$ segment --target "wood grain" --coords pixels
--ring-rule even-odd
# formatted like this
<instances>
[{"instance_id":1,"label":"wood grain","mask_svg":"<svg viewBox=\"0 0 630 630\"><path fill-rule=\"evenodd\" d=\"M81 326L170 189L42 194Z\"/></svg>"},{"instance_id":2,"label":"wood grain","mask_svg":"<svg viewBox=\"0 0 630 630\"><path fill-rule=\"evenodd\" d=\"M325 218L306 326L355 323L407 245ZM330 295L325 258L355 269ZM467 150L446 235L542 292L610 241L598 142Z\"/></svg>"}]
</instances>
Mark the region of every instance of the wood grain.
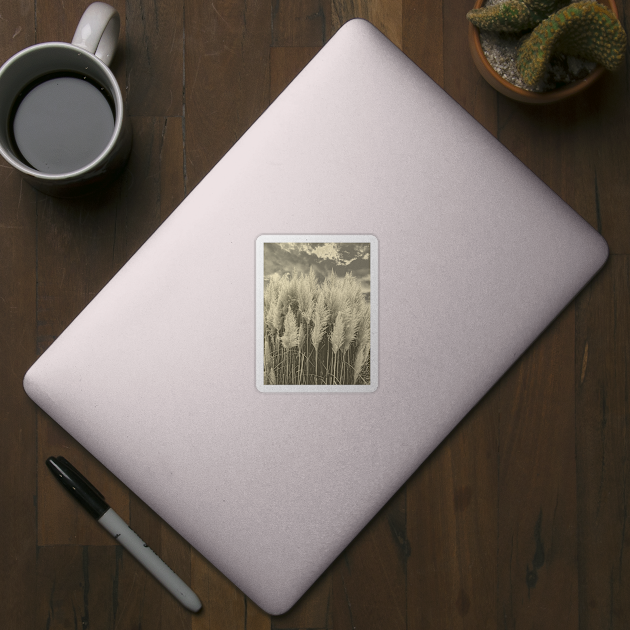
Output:
<instances>
[{"instance_id":1,"label":"wood grain","mask_svg":"<svg viewBox=\"0 0 630 630\"><path fill-rule=\"evenodd\" d=\"M407 566L408 630L420 630L426 628L485 628L496 616L498 493L497 478L498 456L498 431L500 388L495 386L407 482L407 533L411 549Z\"/></svg>"},{"instance_id":2,"label":"wood grain","mask_svg":"<svg viewBox=\"0 0 630 630\"><path fill-rule=\"evenodd\" d=\"M444 88L443 39L443 5L442 0L403 0L403 25L402 34L403 52L439 85Z\"/></svg>"},{"instance_id":3,"label":"wood grain","mask_svg":"<svg viewBox=\"0 0 630 630\"><path fill-rule=\"evenodd\" d=\"M589 131L588 141L589 151L593 165L590 177L595 199L589 218L608 242L611 252L621 254L630 254L630 213L626 212L630 205L630 178L628 178L628 153L625 149L630 141L630 127L627 122L630 116L630 65L627 61L618 72L604 76L600 81L595 92L587 96L593 99L594 116L588 120L587 127ZM621 5L626 7L625 16L627 22L630 11L626 2Z\"/></svg>"},{"instance_id":4,"label":"wood grain","mask_svg":"<svg viewBox=\"0 0 630 630\"><path fill-rule=\"evenodd\" d=\"M36 358L36 318L35 313L36 291L36 194L4 160L0 160L0 198L4 200L0 205L0 444L4 446L2 456L0 494L0 537L3 543L0 547L0 591L4 594L0 599L0 618L12 620L15 630L25 630L34 626L33 609L23 605L28 600L36 570L37 516L37 409L26 396L21 385L24 374Z\"/></svg>"},{"instance_id":5,"label":"wood grain","mask_svg":"<svg viewBox=\"0 0 630 630\"><path fill-rule=\"evenodd\" d=\"M602 272L576 301L576 355L575 360L578 523L579 603L580 629L630 627L630 571L628 560L630 549L630 529L626 520L630 503L630 434L628 430L630 374L628 363L630 355L630 336L627 324L630 319L630 259L625 255L613 255Z\"/></svg>"},{"instance_id":6,"label":"wood grain","mask_svg":"<svg viewBox=\"0 0 630 630\"><path fill-rule=\"evenodd\" d=\"M332 626L337 630L352 630L356 628L387 628L391 630L401 630L407 627L407 603L406 572L410 546L406 532L406 488L403 487L343 552L332 567Z\"/></svg>"},{"instance_id":7,"label":"wood grain","mask_svg":"<svg viewBox=\"0 0 630 630\"><path fill-rule=\"evenodd\" d=\"M273 101L290 83L303 69L319 51L322 47L275 47L270 49L270 101Z\"/></svg>"},{"instance_id":8,"label":"wood grain","mask_svg":"<svg viewBox=\"0 0 630 630\"><path fill-rule=\"evenodd\" d=\"M128 113L132 116L183 116L183 56L184 40L183 17L183 0L136 0L127 4L126 11L126 39L128 43L125 51Z\"/></svg>"},{"instance_id":9,"label":"wood grain","mask_svg":"<svg viewBox=\"0 0 630 630\"><path fill-rule=\"evenodd\" d=\"M117 272L144 243L179 204L184 199L182 120L178 117L147 117L131 117L134 132L133 149L126 169L119 183L120 187L113 214L115 225L110 244L110 254L113 270Z\"/></svg>"},{"instance_id":10,"label":"wood grain","mask_svg":"<svg viewBox=\"0 0 630 630\"><path fill-rule=\"evenodd\" d=\"M491 133L496 137L497 133L497 105L498 95L482 78L474 66L468 47L468 25L464 16L471 7L469 0L442 0L443 24L443 45L444 89L451 96Z\"/></svg>"},{"instance_id":11,"label":"wood grain","mask_svg":"<svg viewBox=\"0 0 630 630\"><path fill-rule=\"evenodd\" d=\"M257 630L483 628L567 628L624 630L630 626L628 495L630 484L628 413L630 334L630 156L630 63L572 101L539 108L513 102L495 93L478 74L468 54L465 13L473 3L462 0L146 0L128 3L111 0L122 16L120 44L112 68L125 96L135 134L132 155L124 174L104 193L72 201L54 200L36 192L0 160L0 444L4 446L0 480L0 567L0 624L18 630L84 627L123 630L140 628ZM42 412L24 394L21 383L25 371L148 238L345 21L356 17L369 19L507 147L607 239L612 256L600 274L491 391L289 612L273 618L260 610ZM192 585L205 605L200 615L190 615L56 486L43 462L50 454L68 454L148 543ZM87 1L0 0L0 62L36 41L70 41ZM618 2L622 24L626 22L629 0Z\"/></svg>"},{"instance_id":12,"label":"wood grain","mask_svg":"<svg viewBox=\"0 0 630 630\"><path fill-rule=\"evenodd\" d=\"M331 5L329 0L272 0L272 38L271 45L277 47L305 47L322 46L330 37L331 15Z\"/></svg>"},{"instance_id":13,"label":"wood grain","mask_svg":"<svg viewBox=\"0 0 630 630\"><path fill-rule=\"evenodd\" d=\"M108 547L73 545L59 545L39 548L37 565L38 569L35 586L38 597L35 603L36 621L32 628L45 628L49 630L67 630L71 628L94 628L98 630L108 630L113 628L114 618L117 608L116 547Z\"/></svg>"},{"instance_id":14,"label":"wood grain","mask_svg":"<svg viewBox=\"0 0 630 630\"><path fill-rule=\"evenodd\" d=\"M185 59L186 191L191 191L269 105L269 49L271 42L271 12L267 3L261 0L239 3L228 0L222 0L211 3L195 2L186 5L185 23L186 33Z\"/></svg>"},{"instance_id":15,"label":"wood grain","mask_svg":"<svg viewBox=\"0 0 630 630\"><path fill-rule=\"evenodd\" d=\"M332 0L332 29L333 35L348 19L361 18L369 21L402 50L402 22L403 4L402 0Z\"/></svg>"},{"instance_id":16,"label":"wood grain","mask_svg":"<svg viewBox=\"0 0 630 630\"><path fill-rule=\"evenodd\" d=\"M502 379L499 431L498 502L497 621L513 628L576 628L578 621L577 560L577 515L575 437L575 386L572 372L575 362L574 350L575 338L574 307L570 305ZM515 488L520 489L516 501ZM544 619L539 613L545 611Z\"/></svg>"},{"instance_id":17,"label":"wood grain","mask_svg":"<svg viewBox=\"0 0 630 630\"><path fill-rule=\"evenodd\" d=\"M36 213L36 194L4 160L0 158L0 443L3 447L0 480L0 567L0 619L8 620L14 630L27 630L36 626L36 609L33 605L32 584L36 581L37 563L37 409L25 395L22 388L22 377L36 358ZM33 2L20 1L0 4L0 64L24 47L35 43L36 35Z\"/></svg>"}]
</instances>

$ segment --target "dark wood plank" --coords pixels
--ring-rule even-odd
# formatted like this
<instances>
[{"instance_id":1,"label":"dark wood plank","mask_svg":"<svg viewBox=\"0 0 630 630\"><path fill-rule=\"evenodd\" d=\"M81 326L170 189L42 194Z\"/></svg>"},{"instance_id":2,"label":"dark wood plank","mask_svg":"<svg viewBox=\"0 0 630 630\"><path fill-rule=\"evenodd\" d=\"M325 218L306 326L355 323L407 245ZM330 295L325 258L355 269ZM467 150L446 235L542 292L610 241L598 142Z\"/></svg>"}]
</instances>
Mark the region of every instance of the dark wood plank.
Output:
<instances>
[{"instance_id":1,"label":"dark wood plank","mask_svg":"<svg viewBox=\"0 0 630 630\"><path fill-rule=\"evenodd\" d=\"M498 598L497 623L510 628L576 628L578 623L577 556L577 532L575 526L577 513L575 446L574 323L574 306L569 306L506 375L500 384L501 392L499 435L497 594Z\"/></svg>"},{"instance_id":2,"label":"dark wood plank","mask_svg":"<svg viewBox=\"0 0 630 630\"><path fill-rule=\"evenodd\" d=\"M38 596L34 606L38 620L32 628L45 628L49 630L67 630L71 628L88 628L98 630L111 630L114 626L114 619L117 608L116 547L64 545L38 548L38 568L36 584L32 585L36 590Z\"/></svg>"},{"instance_id":3,"label":"dark wood plank","mask_svg":"<svg viewBox=\"0 0 630 630\"><path fill-rule=\"evenodd\" d=\"M37 538L36 503L37 484L36 477L36 408L26 397L21 384L23 375L36 358L35 343L35 257L33 236L35 232L33 195L28 190L23 196L20 214L14 212L15 206L5 207L9 212L0 211L0 331L3 359L0 363L0 391L2 395L2 408L0 412L0 443L5 445L0 486L0 502L3 506L0 518L0 535L3 542L0 558L5 571L0 579L3 595L0 599L0 617L14 620L14 628L32 628L32 609L26 606L34 577L36 565L35 547ZM20 186L19 178L12 172L5 173L2 162L0 166L0 195L4 195L11 186Z\"/></svg>"},{"instance_id":4,"label":"dark wood plank","mask_svg":"<svg viewBox=\"0 0 630 630\"><path fill-rule=\"evenodd\" d=\"M277 97L303 69L321 49L321 47L276 47L270 49L270 100L274 101Z\"/></svg>"},{"instance_id":5,"label":"dark wood plank","mask_svg":"<svg viewBox=\"0 0 630 630\"><path fill-rule=\"evenodd\" d=\"M132 116L181 116L183 108L183 51L184 41L183 18L184 9L182 0L138 0L127 3L126 18L126 40L128 44L125 51L126 62L127 98L128 113Z\"/></svg>"},{"instance_id":6,"label":"dark wood plank","mask_svg":"<svg viewBox=\"0 0 630 630\"><path fill-rule=\"evenodd\" d=\"M626 212L630 205L630 180L629 176L630 158L626 149L630 143L630 56L626 51L626 61L613 73L606 73L595 86L583 96L589 102L588 115L581 125L573 128L572 132L589 133L580 147L589 154L593 167L589 179L595 200L589 206L587 219L599 230L607 241L611 252L630 254L630 213ZM617 3L619 18L626 32L629 33L630 1L624 0ZM579 173L569 178L574 184L578 183Z\"/></svg>"},{"instance_id":7,"label":"dark wood plank","mask_svg":"<svg viewBox=\"0 0 630 630\"><path fill-rule=\"evenodd\" d=\"M185 197L184 180L184 154L183 121L181 117L164 119L164 126L162 133L158 158L160 166L159 176L159 215L156 220L161 224L178 207Z\"/></svg>"},{"instance_id":8,"label":"dark wood plank","mask_svg":"<svg viewBox=\"0 0 630 630\"><path fill-rule=\"evenodd\" d=\"M618 73L605 75L596 87L572 99L543 107L538 107L514 102L501 96L498 100L499 139L508 148L607 239L612 253L627 253L630 241L630 225L627 214L619 211L630 203L630 183L627 178L628 158L622 147L630 140L629 93L625 68Z\"/></svg>"},{"instance_id":9,"label":"dark wood plank","mask_svg":"<svg viewBox=\"0 0 630 630\"><path fill-rule=\"evenodd\" d=\"M402 26L403 0L332 0L332 31L333 35L346 21L355 18L362 18L369 21L391 40L395 44L402 49L402 36L403 30Z\"/></svg>"},{"instance_id":10,"label":"dark wood plank","mask_svg":"<svg viewBox=\"0 0 630 630\"><path fill-rule=\"evenodd\" d=\"M627 96L627 79L621 74L605 76L597 87L569 101L542 108L513 103L503 97L499 97L499 139L554 190L608 239L612 251L627 251L627 223L618 210L628 199L628 182L621 170L627 171L627 155L621 156L617 147L628 137ZM567 514L559 521L565 532L564 567L557 566L554 584L554 602L539 599L541 588L523 609L514 610L511 601L507 604L514 623L541 617L542 608L548 605L551 612L544 620L566 624L572 622L581 627L603 627L596 622L604 619L603 613L590 617L589 600L594 608L611 609L609 597L613 591L610 575L606 572L606 605L598 585L584 572L586 566L595 574L604 577L599 567L608 566L602 555L599 566L592 557L593 540L588 533L592 521L585 517L585 530L580 524L580 539L575 541L577 525L566 495L572 480L567 479L559 488ZM578 387L576 411L577 438L576 447L577 461L588 461L586 468L576 472L578 486L576 511L581 514L591 514L593 494L582 491L593 483L589 476L601 467L603 454L586 441L582 423L587 423L591 430L600 426L601 412L588 420L582 406ZM535 505L531 505L527 522L530 550L529 570L533 568L536 550L531 548L532 534L543 550L553 532L544 533L545 520L550 528L551 497L547 497L547 508L541 506L540 521L534 519ZM578 378L586 342L584 334L577 333L575 363ZM593 375L604 380L610 378L608 365L602 365L598 374L596 362ZM500 545L506 558L511 551L505 538ZM567 606L562 622L559 603L562 599ZM567 471L574 468L567 451ZM575 609L575 593L579 591L579 610ZM579 571L575 568L575 554L580 558ZM544 572L528 573L531 580ZM618 384L618 391L627 391L627 386ZM598 532L607 540L604 527ZM549 452L548 457L556 459L558 454ZM618 475L617 482L623 482L623 475ZM507 589L502 595L508 599ZM590 332L597 337L597 330ZM570 438L568 425L565 430Z\"/></svg>"},{"instance_id":11,"label":"dark wood plank","mask_svg":"<svg viewBox=\"0 0 630 630\"><path fill-rule=\"evenodd\" d=\"M440 86L444 87L443 40L444 33L442 0L403 0L403 10L402 50L426 73Z\"/></svg>"},{"instance_id":12,"label":"dark wood plank","mask_svg":"<svg viewBox=\"0 0 630 630\"><path fill-rule=\"evenodd\" d=\"M466 417L411 478L407 485L407 531L411 552L407 565L408 630L420 630L424 628L476 628L491 627L488 621L496 619L496 588L497 494L499 387L495 387Z\"/></svg>"},{"instance_id":13,"label":"dark wood plank","mask_svg":"<svg viewBox=\"0 0 630 630\"><path fill-rule=\"evenodd\" d=\"M471 0L443 0L443 47L444 89L451 96L482 124L486 129L496 137L497 133L497 126L496 107L498 95L481 76L474 65L468 48L468 24L464 14L471 8Z\"/></svg>"},{"instance_id":14,"label":"dark wood plank","mask_svg":"<svg viewBox=\"0 0 630 630\"><path fill-rule=\"evenodd\" d=\"M309 47L316 46L322 46L330 38L331 15L331 0L272 0L272 46L305 46Z\"/></svg>"},{"instance_id":15,"label":"dark wood plank","mask_svg":"<svg viewBox=\"0 0 630 630\"><path fill-rule=\"evenodd\" d=\"M351 630L355 628L401 630L406 629L407 607L406 570L410 547L406 532L406 488L403 487L344 551L332 566L332 627L336 630Z\"/></svg>"},{"instance_id":16,"label":"dark wood plank","mask_svg":"<svg viewBox=\"0 0 630 630\"><path fill-rule=\"evenodd\" d=\"M57 3L53 0L39 0L36 4L37 43L57 41L62 42L71 42L80 18L89 4L80 2ZM125 3L120 0L114 0L108 3L120 13L122 38L124 41L125 7Z\"/></svg>"},{"instance_id":17,"label":"dark wood plank","mask_svg":"<svg viewBox=\"0 0 630 630\"><path fill-rule=\"evenodd\" d=\"M29 0L18 0L14 2L2 2L2 20L0 20L0 61L2 64L14 54L26 47L37 43L36 36L34 3Z\"/></svg>"},{"instance_id":18,"label":"dark wood plank","mask_svg":"<svg viewBox=\"0 0 630 630\"><path fill-rule=\"evenodd\" d=\"M36 194L4 160L0 159L0 443L3 447L0 481L0 537L0 564L3 568L0 574L0 618L17 630L26 630L36 626L33 584L36 579L36 542L37 538L36 503L37 483L36 408L25 395L22 386L23 375L36 358L36 315L35 311L36 291ZM35 43L36 39L33 2L21 1L0 4L0 60L2 64L22 48Z\"/></svg>"},{"instance_id":19,"label":"dark wood plank","mask_svg":"<svg viewBox=\"0 0 630 630\"><path fill-rule=\"evenodd\" d=\"M192 190L269 105L269 48L271 41L271 11L268 3L261 0L238 4L230 0L222 0L212 3L194 2L186 6L185 85L186 191Z\"/></svg>"},{"instance_id":20,"label":"dark wood plank","mask_svg":"<svg viewBox=\"0 0 630 630\"><path fill-rule=\"evenodd\" d=\"M630 206L630 180L628 176L630 160L626 149L630 144L630 65L627 61L618 71L605 75L589 95L593 102L588 120L585 120L583 125L589 132L582 146L587 149L593 166L590 176L591 186L595 198L594 203L590 204L590 212L587 218L602 234L607 241L611 252L622 254L630 254L630 214L627 210ZM630 12L629 2L620 3L622 18L624 4L626 19Z\"/></svg>"},{"instance_id":21,"label":"dark wood plank","mask_svg":"<svg viewBox=\"0 0 630 630\"><path fill-rule=\"evenodd\" d=\"M500 96L498 113L500 141L539 177L580 214L597 228L595 166L591 142L591 126L593 118L599 118L591 95L585 94L564 103L557 103L541 109L531 105L513 102Z\"/></svg>"},{"instance_id":22,"label":"dark wood plank","mask_svg":"<svg viewBox=\"0 0 630 630\"><path fill-rule=\"evenodd\" d=\"M576 304L576 420L578 507L579 617L581 629L612 628L630 628L630 568L627 560L630 549L630 529L627 525L627 516L630 503L630 435L628 431L630 376L628 361L630 354L630 261L628 256L613 255L597 278L582 294Z\"/></svg>"},{"instance_id":23,"label":"dark wood plank","mask_svg":"<svg viewBox=\"0 0 630 630\"><path fill-rule=\"evenodd\" d=\"M182 118L146 117L132 117L134 144L128 164L120 183L120 189L113 214L115 218L115 232L110 245L114 272L119 270L155 231L184 198Z\"/></svg>"},{"instance_id":24,"label":"dark wood plank","mask_svg":"<svg viewBox=\"0 0 630 630\"><path fill-rule=\"evenodd\" d=\"M20 630L33 627L33 610L27 603L32 596L32 584L35 578L36 560L35 550L37 533L36 508L37 484L36 474L37 468L36 407L27 397L22 386L23 375L36 359L36 220L35 212L36 194L4 160L0 161L0 293L0 442L3 446L0 485L0 537L3 542L0 548L0 562L3 569L0 579L0 618L13 620L13 627Z\"/></svg>"}]
</instances>

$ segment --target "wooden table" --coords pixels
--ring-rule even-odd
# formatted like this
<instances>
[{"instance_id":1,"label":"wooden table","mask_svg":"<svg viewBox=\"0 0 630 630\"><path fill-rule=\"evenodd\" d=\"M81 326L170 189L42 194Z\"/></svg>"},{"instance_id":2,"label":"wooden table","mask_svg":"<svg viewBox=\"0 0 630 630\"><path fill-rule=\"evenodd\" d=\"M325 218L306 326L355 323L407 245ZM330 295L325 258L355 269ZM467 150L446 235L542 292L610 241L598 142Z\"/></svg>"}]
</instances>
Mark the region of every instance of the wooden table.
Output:
<instances>
[{"instance_id":1,"label":"wooden table","mask_svg":"<svg viewBox=\"0 0 630 630\"><path fill-rule=\"evenodd\" d=\"M310 628L408 630L467 628L630 628L630 157L630 73L627 66L569 102L539 108L510 101L494 92L479 76L468 53L465 15L471 0L219 0L115 0L122 19L121 47L112 67L126 96L134 134L133 152L124 175L105 193L73 201L56 200L34 191L4 161L0 165L0 541L0 626L13 630L98 629L267 629ZM288 614L270 618L223 577L26 397L21 385L24 372L123 265L346 20L356 16L368 18L607 239L612 255L602 271L468 416ZM68 497L61 494L43 462L50 454L65 454L105 493L114 508L197 592L205 605L200 615L190 615ZM87 1L0 0L0 63L25 46L52 40L69 41ZM622 22L630 1L619 4Z\"/></svg>"}]
</instances>

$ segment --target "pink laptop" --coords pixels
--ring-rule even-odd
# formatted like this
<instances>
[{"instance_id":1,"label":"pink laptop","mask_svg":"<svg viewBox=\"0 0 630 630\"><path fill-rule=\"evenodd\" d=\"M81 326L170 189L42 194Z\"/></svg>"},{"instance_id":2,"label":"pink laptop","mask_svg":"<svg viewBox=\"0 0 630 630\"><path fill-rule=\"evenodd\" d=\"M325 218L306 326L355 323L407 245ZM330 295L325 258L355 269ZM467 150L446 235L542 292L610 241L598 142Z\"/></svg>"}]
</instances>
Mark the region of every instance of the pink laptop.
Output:
<instances>
[{"instance_id":1,"label":"pink laptop","mask_svg":"<svg viewBox=\"0 0 630 630\"><path fill-rule=\"evenodd\" d=\"M276 615L290 608L435 448L605 263L609 251L603 238L368 22L357 19L346 24L24 376L28 395L265 611Z\"/></svg>"}]
</instances>

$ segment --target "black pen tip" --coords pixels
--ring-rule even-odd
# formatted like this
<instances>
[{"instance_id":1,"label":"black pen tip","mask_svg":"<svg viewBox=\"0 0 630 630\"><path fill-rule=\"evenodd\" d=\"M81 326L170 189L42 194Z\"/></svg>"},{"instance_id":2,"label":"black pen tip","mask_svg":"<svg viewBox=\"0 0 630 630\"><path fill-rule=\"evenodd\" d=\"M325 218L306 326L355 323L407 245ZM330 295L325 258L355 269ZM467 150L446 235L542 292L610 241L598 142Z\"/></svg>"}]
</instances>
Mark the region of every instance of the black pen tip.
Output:
<instances>
[{"instance_id":1,"label":"black pen tip","mask_svg":"<svg viewBox=\"0 0 630 630\"><path fill-rule=\"evenodd\" d=\"M72 494L74 498L82 504L96 519L100 518L109 507L100 491L93 486L90 481L67 460L61 456L49 457L46 461L47 466L66 490Z\"/></svg>"},{"instance_id":2,"label":"black pen tip","mask_svg":"<svg viewBox=\"0 0 630 630\"><path fill-rule=\"evenodd\" d=\"M57 458L51 456L46 460L46 464L49 469L55 473L58 473Z\"/></svg>"}]
</instances>

